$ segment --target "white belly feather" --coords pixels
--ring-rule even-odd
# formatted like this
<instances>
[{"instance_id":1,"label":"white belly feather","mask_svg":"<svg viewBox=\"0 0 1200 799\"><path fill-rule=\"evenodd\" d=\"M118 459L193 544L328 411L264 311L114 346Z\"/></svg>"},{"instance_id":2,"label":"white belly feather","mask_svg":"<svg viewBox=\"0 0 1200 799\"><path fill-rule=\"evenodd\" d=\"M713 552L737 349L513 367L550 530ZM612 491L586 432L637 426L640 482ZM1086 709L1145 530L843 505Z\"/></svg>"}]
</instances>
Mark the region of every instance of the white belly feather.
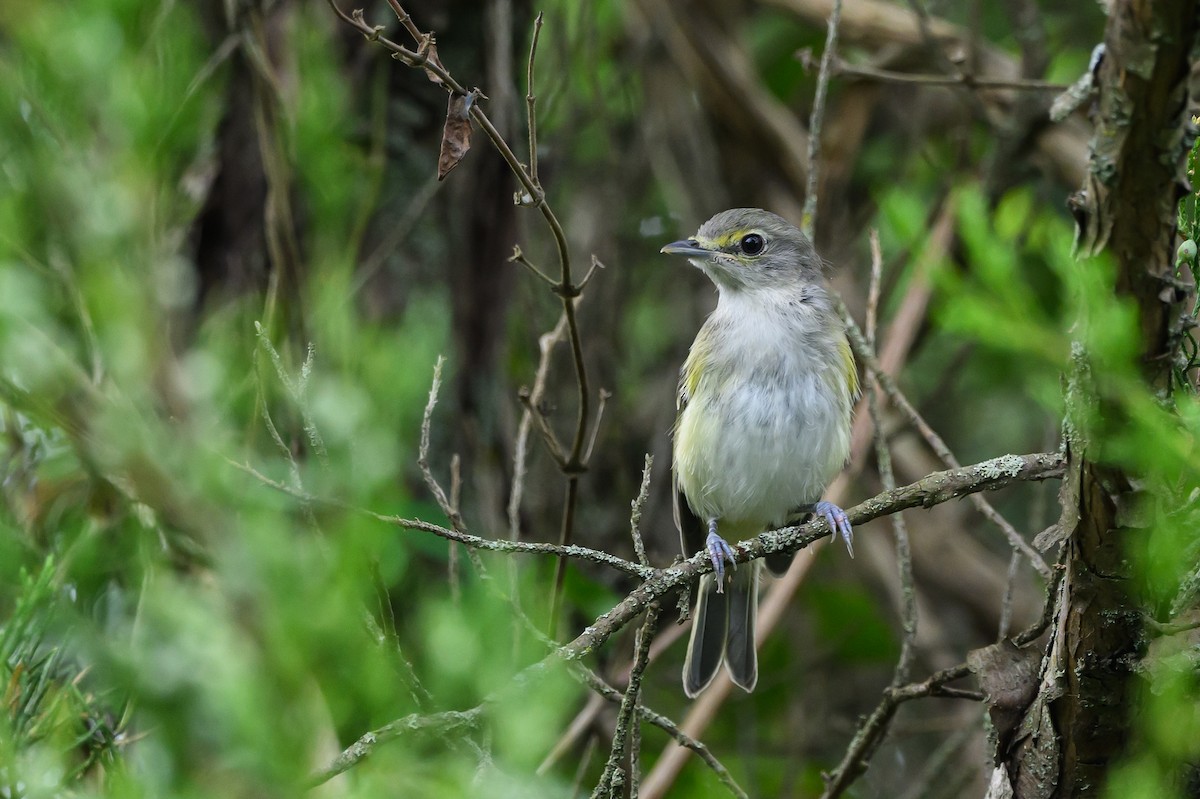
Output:
<instances>
[{"instance_id":1,"label":"white belly feather","mask_svg":"<svg viewBox=\"0 0 1200 799\"><path fill-rule=\"evenodd\" d=\"M757 315L752 330L717 329L703 350L690 355L706 364L678 420L675 433L675 469L680 488L697 516L763 528L783 524L792 509L818 501L827 485L842 468L849 452L850 393L837 344L840 336L830 336L823 331L808 336L802 326L781 331L776 320Z\"/></svg>"}]
</instances>

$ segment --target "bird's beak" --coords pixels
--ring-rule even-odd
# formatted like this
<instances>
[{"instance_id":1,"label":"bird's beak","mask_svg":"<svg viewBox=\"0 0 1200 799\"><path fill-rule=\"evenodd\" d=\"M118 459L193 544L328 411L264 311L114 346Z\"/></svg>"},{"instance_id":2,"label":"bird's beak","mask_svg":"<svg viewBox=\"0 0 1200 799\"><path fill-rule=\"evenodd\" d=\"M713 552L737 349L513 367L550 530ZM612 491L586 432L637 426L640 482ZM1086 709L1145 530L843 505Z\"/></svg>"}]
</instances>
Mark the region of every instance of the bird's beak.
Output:
<instances>
[{"instance_id":1,"label":"bird's beak","mask_svg":"<svg viewBox=\"0 0 1200 799\"><path fill-rule=\"evenodd\" d=\"M662 247L660 252L666 254L673 254L691 257L707 257L711 255L711 251L705 248L695 239L688 239L670 243Z\"/></svg>"}]
</instances>

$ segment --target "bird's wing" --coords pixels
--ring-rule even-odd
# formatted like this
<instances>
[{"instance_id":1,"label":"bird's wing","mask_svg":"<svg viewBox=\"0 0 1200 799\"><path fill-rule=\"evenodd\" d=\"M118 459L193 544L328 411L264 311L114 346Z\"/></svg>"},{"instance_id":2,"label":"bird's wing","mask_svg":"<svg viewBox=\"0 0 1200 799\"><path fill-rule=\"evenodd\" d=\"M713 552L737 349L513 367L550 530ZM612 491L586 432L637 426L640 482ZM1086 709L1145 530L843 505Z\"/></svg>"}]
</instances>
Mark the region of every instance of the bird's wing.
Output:
<instances>
[{"instance_id":1,"label":"bird's wing","mask_svg":"<svg viewBox=\"0 0 1200 799\"><path fill-rule=\"evenodd\" d=\"M705 548L707 524L693 512L679 485L678 476L672 473L672 492L674 521L680 534L682 551L685 557L690 557ZM686 385L681 385L677 398L677 420L687 405L688 398Z\"/></svg>"}]
</instances>

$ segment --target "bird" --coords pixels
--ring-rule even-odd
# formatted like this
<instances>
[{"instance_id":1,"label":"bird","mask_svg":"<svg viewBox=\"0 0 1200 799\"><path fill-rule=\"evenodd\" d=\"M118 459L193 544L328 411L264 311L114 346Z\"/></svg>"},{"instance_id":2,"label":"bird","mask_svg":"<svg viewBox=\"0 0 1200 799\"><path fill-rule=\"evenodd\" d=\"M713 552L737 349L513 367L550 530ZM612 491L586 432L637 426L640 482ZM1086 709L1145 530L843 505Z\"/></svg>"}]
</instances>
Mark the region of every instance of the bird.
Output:
<instances>
[{"instance_id":1,"label":"bird","mask_svg":"<svg viewBox=\"0 0 1200 799\"><path fill-rule=\"evenodd\" d=\"M809 238L783 217L761 209L737 208L714 214L692 237L662 246L661 253L684 256L717 286L717 305L701 326L680 371L676 419L672 435L674 516L685 558L704 550L714 569L700 578L692 606L693 622L683 669L683 688L689 699L697 696L714 680L724 662L733 683L750 692L758 679L755 633L760 560L737 567L730 543L818 514L827 520L832 535L842 537L852 557L852 527L844 510L821 496L849 458L852 412L859 390L855 359L824 278L824 265ZM786 571L791 554L765 558L772 572Z\"/></svg>"}]
</instances>

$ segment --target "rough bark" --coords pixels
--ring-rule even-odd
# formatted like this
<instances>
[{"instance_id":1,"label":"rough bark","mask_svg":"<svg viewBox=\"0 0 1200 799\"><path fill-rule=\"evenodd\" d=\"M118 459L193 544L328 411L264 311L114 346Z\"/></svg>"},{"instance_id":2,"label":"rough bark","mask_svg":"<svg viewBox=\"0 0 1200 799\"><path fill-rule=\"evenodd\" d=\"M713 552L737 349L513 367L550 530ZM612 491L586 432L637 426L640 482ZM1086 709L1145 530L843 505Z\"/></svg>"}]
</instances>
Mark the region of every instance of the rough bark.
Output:
<instances>
[{"instance_id":1,"label":"rough bark","mask_svg":"<svg viewBox=\"0 0 1200 799\"><path fill-rule=\"evenodd\" d=\"M1070 437L1059 533L1064 543L1063 578L1056 601L1056 621L1047 642L1038 689L1013 737L1001 741L989 796L1041 797L1084 797L1101 795L1109 767L1125 752L1131 721L1134 667L1145 647L1139 603L1133 594L1127 546L1145 531L1122 525L1120 511L1131 503L1137 476L1106 460L1103 429L1120 423L1120 408L1104 399L1105 374L1091 371L1087 351L1078 350L1068 390L1069 402L1088 405L1100 423L1093 429L1080 414ZM1142 376L1151 391L1168 389L1178 296L1172 281L1172 250L1182 163L1186 153L1187 80L1195 49L1197 7L1192 0L1117 0L1112 4L1106 34L1106 54L1096 75L1099 92L1094 113L1095 134L1085 188L1071 200L1079 223L1079 249L1084 254L1108 250L1115 260L1117 293L1135 302L1140 314Z\"/></svg>"}]
</instances>

